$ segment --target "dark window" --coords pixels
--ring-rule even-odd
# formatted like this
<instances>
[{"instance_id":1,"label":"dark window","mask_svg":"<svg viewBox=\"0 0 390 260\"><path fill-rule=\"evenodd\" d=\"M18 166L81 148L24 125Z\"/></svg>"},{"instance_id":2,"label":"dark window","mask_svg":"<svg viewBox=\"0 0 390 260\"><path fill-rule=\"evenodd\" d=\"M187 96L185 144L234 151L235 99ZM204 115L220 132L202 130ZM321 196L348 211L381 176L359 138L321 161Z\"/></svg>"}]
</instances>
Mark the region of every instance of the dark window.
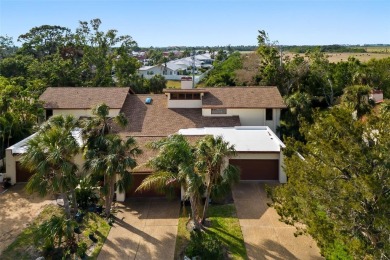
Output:
<instances>
[{"instance_id":1,"label":"dark window","mask_svg":"<svg viewBox=\"0 0 390 260\"><path fill-rule=\"evenodd\" d=\"M53 117L53 110L51 109L46 109L46 119L49 119L52 115Z\"/></svg>"},{"instance_id":2,"label":"dark window","mask_svg":"<svg viewBox=\"0 0 390 260\"><path fill-rule=\"evenodd\" d=\"M200 93L171 93L170 98L172 100L179 100L177 99L184 100L200 100L201 98L201 97Z\"/></svg>"},{"instance_id":3,"label":"dark window","mask_svg":"<svg viewBox=\"0 0 390 260\"><path fill-rule=\"evenodd\" d=\"M266 120L268 121L272 121L273 119L273 110L271 109L266 109Z\"/></svg>"},{"instance_id":4,"label":"dark window","mask_svg":"<svg viewBox=\"0 0 390 260\"><path fill-rule=\"evenodd\" d=\"M211 109L211 114L225 114L227 113L227 109L225 108L221 108L219 109Z\"/></svg>"}]
</instances>

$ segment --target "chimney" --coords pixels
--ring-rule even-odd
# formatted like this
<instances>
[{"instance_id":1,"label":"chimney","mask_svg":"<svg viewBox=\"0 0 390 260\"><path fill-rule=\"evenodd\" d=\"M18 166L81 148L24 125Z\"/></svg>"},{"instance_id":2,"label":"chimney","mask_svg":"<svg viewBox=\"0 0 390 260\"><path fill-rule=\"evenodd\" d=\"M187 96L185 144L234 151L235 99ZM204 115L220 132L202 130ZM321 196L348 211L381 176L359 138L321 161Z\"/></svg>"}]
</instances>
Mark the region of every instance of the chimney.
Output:
<instances>
[{"instance_id":1,"label":"chimney","mask_svg":"<svg viewBox=\"0 0 390 260\"><path fill-rule=\"evenodd\" d=\"M193 81L192 77L181 77L181 89L192 89L192 81Z\"/></svg>"}]
</instances>

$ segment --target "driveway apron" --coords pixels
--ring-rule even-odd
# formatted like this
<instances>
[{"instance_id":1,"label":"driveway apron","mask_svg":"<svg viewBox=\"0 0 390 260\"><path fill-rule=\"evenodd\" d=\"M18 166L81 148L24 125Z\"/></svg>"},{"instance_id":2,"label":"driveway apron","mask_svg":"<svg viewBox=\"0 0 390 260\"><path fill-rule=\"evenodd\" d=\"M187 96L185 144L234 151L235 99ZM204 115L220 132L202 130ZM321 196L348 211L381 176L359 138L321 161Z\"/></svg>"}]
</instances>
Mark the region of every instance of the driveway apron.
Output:
<instances>
[{"instance_id":1,"label":"driveway apron","mask_svg":"<svg viewBox=\"0 0 390 260\"><path fill-rule=\"evenodd\" d=\"M144 198L140 199L132 199L128 200L124 203L117 203L116 207L117 213L115 222L99 255L98 259L104 260L107 259L173 259L177 232L180 204L178 200L172 201L162 198Z\"/></svg>"},{"instance_id":2,"label":"driveway apron","mask_svg":"<svg viewBox=\"0 0 390 260\"><path fill-rule=\"evenodd\" d=\"M323 259L320 254L320 251L316 243L310 236L305 235L294 237L295 228L279 221L280 218L275 209L268 207L267 202L272 202L266 195L264 183L248 182L242 182L233 187L233 196L242 231L249 260L250 259Z\"/></svg>"}]
</instances>

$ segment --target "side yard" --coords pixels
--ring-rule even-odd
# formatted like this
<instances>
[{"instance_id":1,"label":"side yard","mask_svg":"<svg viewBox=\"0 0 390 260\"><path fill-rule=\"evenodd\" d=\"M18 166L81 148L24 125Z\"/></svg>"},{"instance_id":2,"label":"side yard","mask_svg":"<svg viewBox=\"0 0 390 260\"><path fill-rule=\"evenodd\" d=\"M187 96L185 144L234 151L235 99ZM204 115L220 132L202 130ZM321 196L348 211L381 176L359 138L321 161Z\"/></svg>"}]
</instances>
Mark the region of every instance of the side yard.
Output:
<instances>
[{"instance_id":1,"label":"side yard","mask_svg":"<svg viewBox=\"0 0 390 260\"><path fill-rule=\"evenodd\" d=\"M35 194L32 195L25 193L23 184L19 184L14 186L1 195L0 193L0 203L1 207L0 214L0 256L6 247L7 248L25 228L29 226L30 224L38 215L42 211L46 205L56 202L49 197L42 198Z\"/></svg>"}]
</instances>

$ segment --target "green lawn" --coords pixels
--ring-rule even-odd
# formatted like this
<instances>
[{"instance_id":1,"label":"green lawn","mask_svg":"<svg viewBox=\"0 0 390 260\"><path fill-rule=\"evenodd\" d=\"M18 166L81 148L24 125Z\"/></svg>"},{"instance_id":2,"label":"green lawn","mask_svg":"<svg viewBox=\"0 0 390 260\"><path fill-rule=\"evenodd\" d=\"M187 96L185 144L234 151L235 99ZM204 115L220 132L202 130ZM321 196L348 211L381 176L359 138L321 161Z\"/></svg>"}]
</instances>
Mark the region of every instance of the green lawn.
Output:
<instances>
[{"instance_id":1,"label":"green lawn","mask_svg":"<svg viewBox=\"0 0 390 260\"><path fill-rule=\"evenodd\" d=\"M20 259L35 259L40 256L40 249L35 246L33 235L34 229L54 215L60 216L63 212L62 209L54 205L48 205L37 217L30 226L23 230L19 236L15 240L2 254L0 258L5 260L7 259L11 260ZM96 259L104 243L109 232L110 228L105 219L93 213L87 213L82 228L82 234L76 236L79 242L86 242L91 252L87 251L89 256L88 259ZM96 229L95 233L98 240L95 244L87 237L92 228Z\"/></svg>"},{"instance_id":2,"label":"green lawn","mask_svg":"<svg viewBox=\"0 0 390 260\"><path fill-rule=\"evenodd\" d=\"M173 88L180 89L181 87L181 81L167 80L166 87L169 88ZM196 88L203 88L206 86L202 83L198 83L197 85L196 83Z\"/></svg>"},{"instance_id":3,"label":"green lawn","mask_svg":"<svg viewBox=\"0 0 390 260\"><path fill-rule=\"evenodd\" d=\"M181 81L167 80L166 87L169 88L175 88L180 89L181 87Z\"/></svg>"},{"instance_id":4,"label":"green lawn","mask_svg":"<svg viewBox=\"0 0 390 260\"><path fill-rule=\"evenodd\" d=\"M247 259L247 255L242 233L234 204L228 204L226 205L210 205L209 212L209 219L211 222L211 226L207 228L206 232L207 232L214 237L220 240L228 250L231 259ZM178 232L176 242L175 255L175 259L179 259L181 254L184 250L189 241L190 235L186 228L186 226L188 219L188 215L190 211L190 207L182 208L178 226Z\"/></svg>"}]
</instances>

